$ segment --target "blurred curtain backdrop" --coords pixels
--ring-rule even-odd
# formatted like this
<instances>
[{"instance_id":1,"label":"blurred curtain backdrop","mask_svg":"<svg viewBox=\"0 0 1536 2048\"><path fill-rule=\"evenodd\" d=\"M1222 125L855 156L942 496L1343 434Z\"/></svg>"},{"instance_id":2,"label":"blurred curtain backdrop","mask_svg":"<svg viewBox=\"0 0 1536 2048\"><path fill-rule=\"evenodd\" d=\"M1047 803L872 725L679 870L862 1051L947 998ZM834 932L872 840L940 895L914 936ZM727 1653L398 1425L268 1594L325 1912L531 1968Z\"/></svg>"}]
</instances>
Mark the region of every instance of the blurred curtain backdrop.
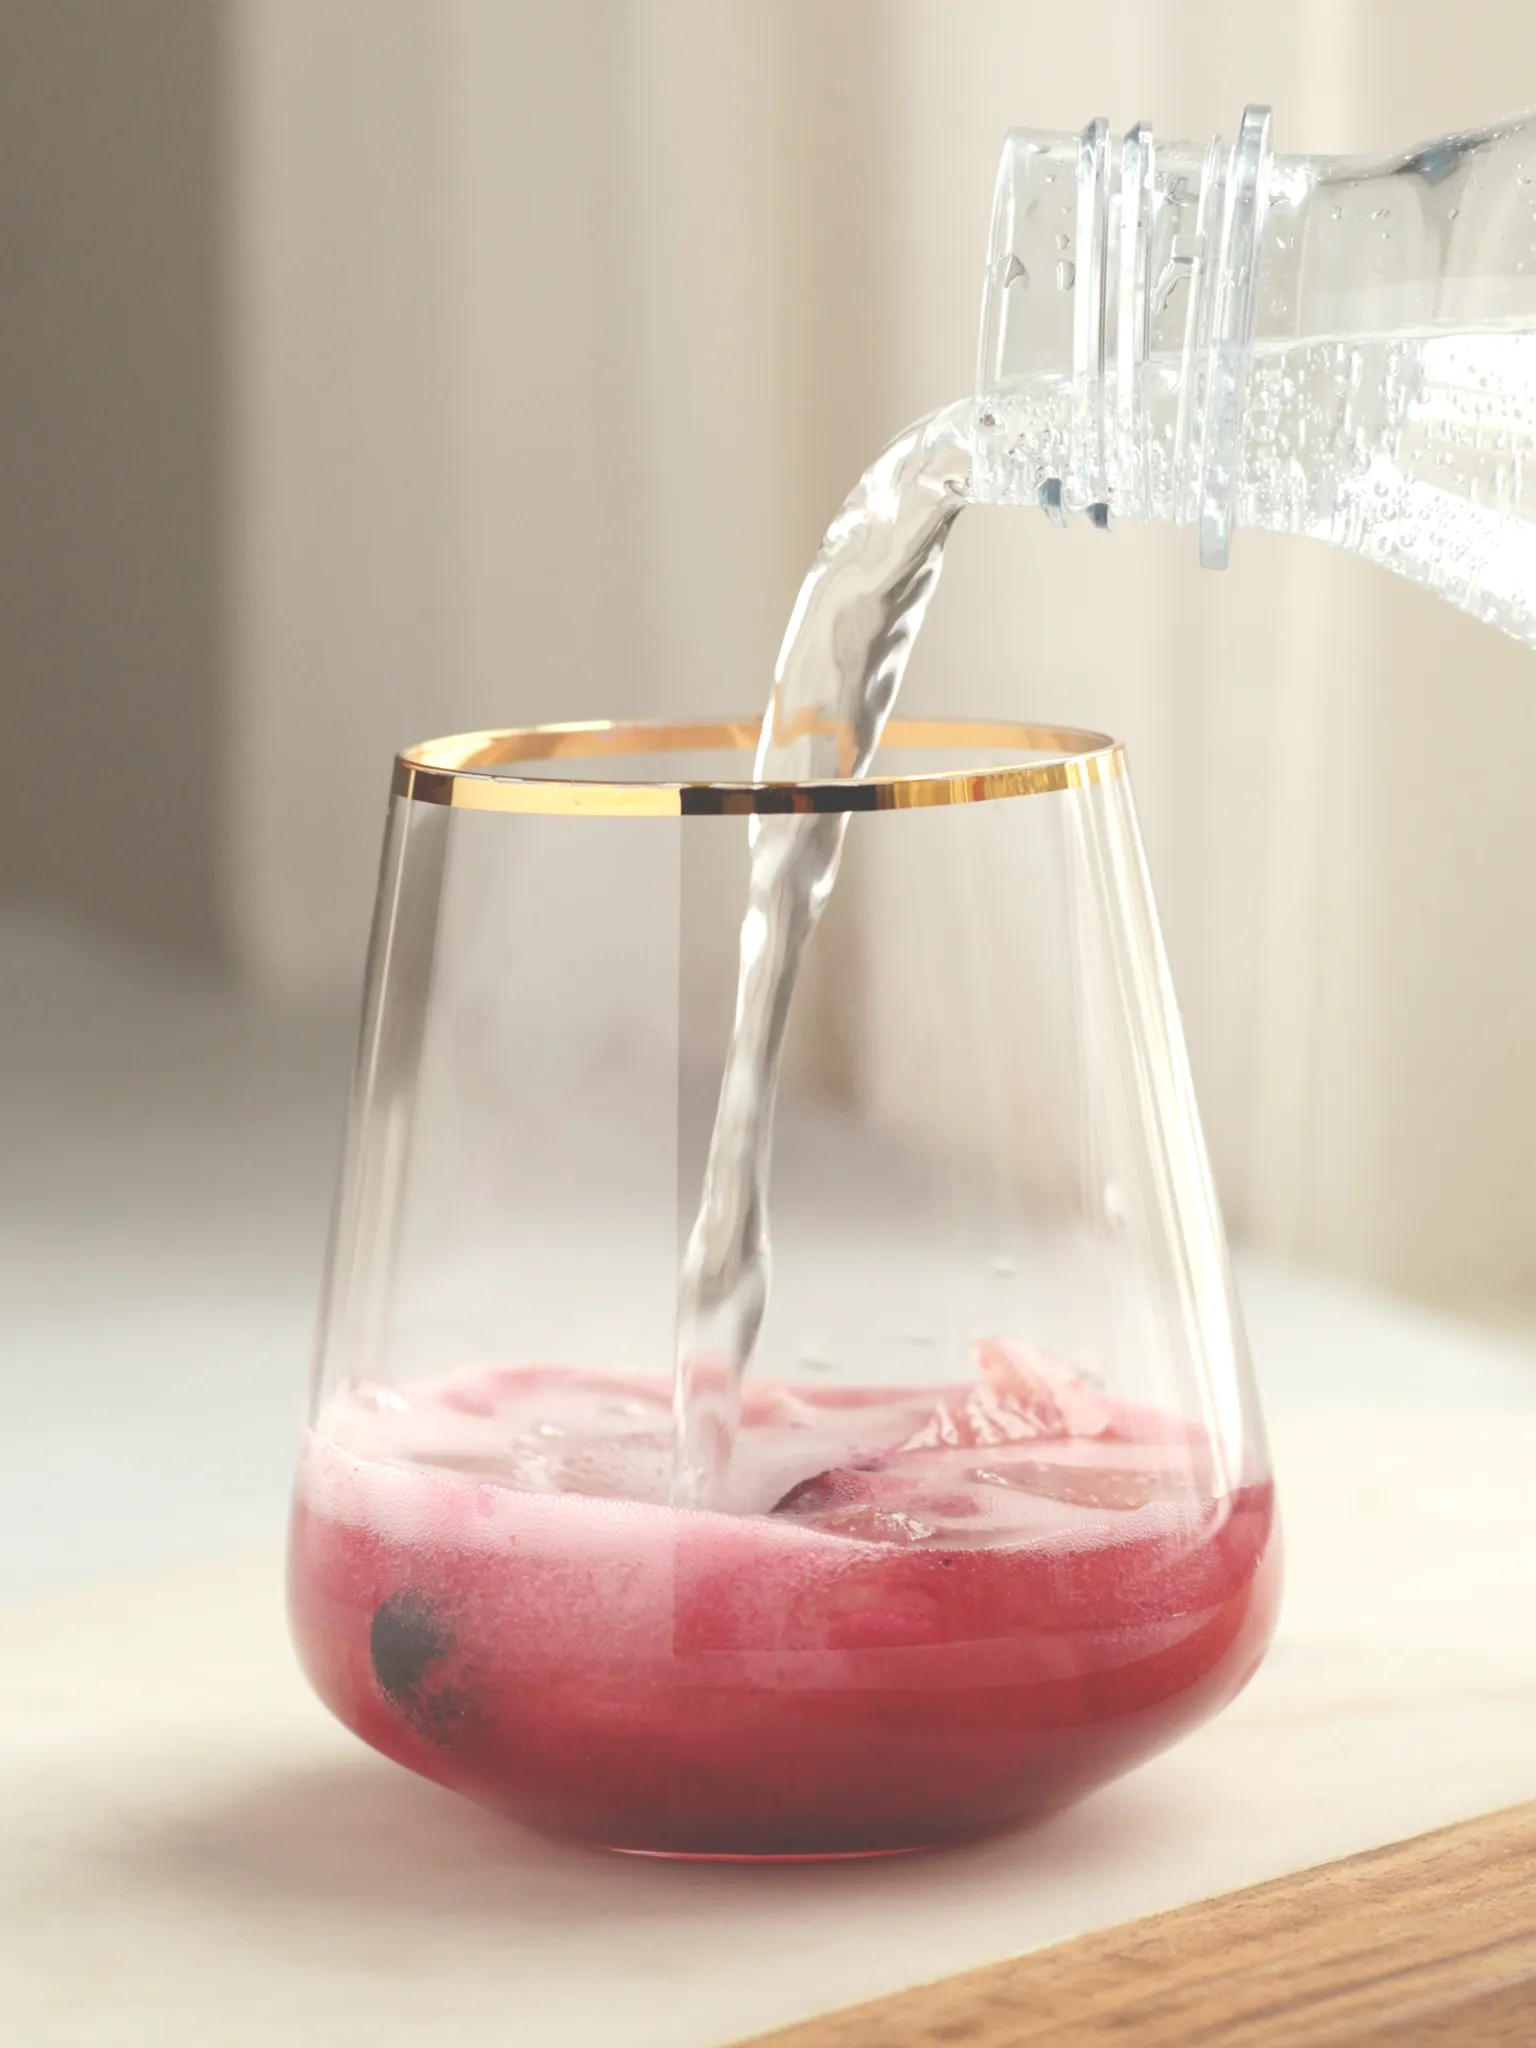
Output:
<instances>
[{"instance_id":1,"label":"blurred curtain backdrop","mask_svg":"<svg viewBox=\"0 0 1536 2048\"><path fill-rule=\"evenodd\" d=\"M1352 151L1399 145L1536 100L1536 11L1508 0L1301 0L1269 10L1177 0L587 0L225 0L218 62L221 382L217 592L220 710L203 743L223 797L209 854L225 955L256 990L299 1000L356 985L390 753L398 742L479 723L760 704L793 592L830 511L878 446L913 416L968 389L992 176L1005 127L1149 119L1162 136L1232 134L1246 99L1272 102L1279 148ZM1236 1232L1438 1297L1485 1300L1536 1285L1536 946L1525 911L1536 838L1525 764L1536 755L1536 671L1530 656L1386 576L1268 536L1241 535L1226 576L1201 574L1190 535L1057 533L1025 514L966 518L908 686L915 705L1037 714L1109 727L1127 738L1212 1149ZM207 19L203 0L122 0L140 13ZM883 906L861 905L869 944L880 943ZM183 936L212 944L193 902Z\"/></svg>"}]
</instances>

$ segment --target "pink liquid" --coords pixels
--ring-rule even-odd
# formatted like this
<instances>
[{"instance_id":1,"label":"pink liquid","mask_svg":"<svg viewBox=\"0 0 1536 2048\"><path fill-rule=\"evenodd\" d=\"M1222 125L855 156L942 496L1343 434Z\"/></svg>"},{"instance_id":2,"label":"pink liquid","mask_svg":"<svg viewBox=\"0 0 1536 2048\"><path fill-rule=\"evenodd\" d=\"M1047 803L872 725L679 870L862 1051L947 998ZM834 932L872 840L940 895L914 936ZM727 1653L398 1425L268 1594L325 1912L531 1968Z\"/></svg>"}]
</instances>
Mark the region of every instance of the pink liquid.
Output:
<instances>
[{"instance_id":1,"label":"pink liquid","mask_svg":"<svg viewBox=\"0 0 1536 2048\"><path fill-rule=\"evenodd\" d=\"M984 1375L974 1386L846 1393L778 1384L751 1390L733 1465L731 1513L665 1506L670 1437L665 1386L548 1370L482 1368L414 1389L344 1388L306 1439L294 1505L290 1567L293 1630L310 1681L342 1721L389 1757L549 1833L654 1853L767 1857L878 1853L980 1834L1060 1807L1156 1751L1222 1707L1253 1674L1272 1631L1280 1554L1268 1479L1217 1491L1205 1439L1178 1420L1111 1401L1021 1346L979 1346Z\"/></svg>"}]
</instances>

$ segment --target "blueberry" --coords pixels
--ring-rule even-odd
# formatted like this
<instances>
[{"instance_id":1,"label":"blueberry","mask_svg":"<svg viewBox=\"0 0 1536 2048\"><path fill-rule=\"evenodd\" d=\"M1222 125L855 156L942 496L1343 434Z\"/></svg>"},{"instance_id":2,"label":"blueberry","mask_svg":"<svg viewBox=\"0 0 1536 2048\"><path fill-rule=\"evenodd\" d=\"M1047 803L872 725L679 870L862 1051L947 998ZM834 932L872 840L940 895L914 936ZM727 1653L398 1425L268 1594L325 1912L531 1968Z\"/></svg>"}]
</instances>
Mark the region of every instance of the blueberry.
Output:
<instances>
[{"instance_id":1,"label":"blueberry","mask_svg":"<svg viewBox=\"0 0 1536 2048\"><path fill-rule=\"evenodd\" d=\"M465 1717L465 1700L459 1688L448 1681L448 1665L456 1644L455 1634L425 1596L406 1588L390 1596L375 1611L370 1630L370 1656L375 1678L386 1699L418 1733L439 1744L448 1743Z\"/></svg>"}]
</instances>

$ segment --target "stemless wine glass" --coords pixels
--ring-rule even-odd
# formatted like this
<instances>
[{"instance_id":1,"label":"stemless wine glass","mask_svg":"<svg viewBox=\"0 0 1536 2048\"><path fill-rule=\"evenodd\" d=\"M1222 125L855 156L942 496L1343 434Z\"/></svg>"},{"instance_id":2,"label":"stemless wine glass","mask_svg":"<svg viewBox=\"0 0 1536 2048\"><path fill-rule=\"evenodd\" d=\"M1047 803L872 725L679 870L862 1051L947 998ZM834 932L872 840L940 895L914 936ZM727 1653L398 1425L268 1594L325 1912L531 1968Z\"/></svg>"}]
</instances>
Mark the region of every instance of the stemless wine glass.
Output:
<instances>
[{"instance_id":1,"label":"stemless wine glass","mask_svg":"<svg viewBox=\"0 0 1536 2048\"><path fill-rule=\"evenodd\" d=\"M292 1627L311 1682L343 1722L389 1757L549 1833L624 1850L689 1856L832 1856L908 1849L992 1830L1056 1809L1174 1740L1227 1702L1257 1668L1273 1624L1280 1567L1269 1463L1120 747L1099 735L1010 723L895 721L868 781L741 782L756 721L706 725L587 725L475 734L416 747L397 762L368 974L362 1041L290 1540ZM695 1206L731 1017L752 813L849 811L843 869L794 1003L775 1130L772 1290L722 1497L708 1509L669 1506L677 1270Z\"/></svg>"}]
</instances>

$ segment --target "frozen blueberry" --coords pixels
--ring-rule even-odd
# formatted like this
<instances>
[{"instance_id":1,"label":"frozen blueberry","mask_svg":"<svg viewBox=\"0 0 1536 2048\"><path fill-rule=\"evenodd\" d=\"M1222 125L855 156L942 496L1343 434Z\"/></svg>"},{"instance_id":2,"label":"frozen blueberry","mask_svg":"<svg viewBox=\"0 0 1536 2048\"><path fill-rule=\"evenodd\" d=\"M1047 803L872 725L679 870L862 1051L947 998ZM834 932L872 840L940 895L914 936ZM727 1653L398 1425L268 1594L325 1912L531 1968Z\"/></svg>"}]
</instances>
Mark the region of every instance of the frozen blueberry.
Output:
<instances>
[{"instance_id":1,"label":"frozen blueberry","mask_svg":"<svg viewBox=\"0 0 1536 2048\"><path fill-rule=\"evenodd\" d=\"M386 1599L375 1612L370 1631L370 1659L380 1691L418 1733L439 1744L449 1743L466 1716L464 1694L449 1676L456 1641L454 1632L425 1596L405 1588Z\"/></svg>"}]
</instances>

